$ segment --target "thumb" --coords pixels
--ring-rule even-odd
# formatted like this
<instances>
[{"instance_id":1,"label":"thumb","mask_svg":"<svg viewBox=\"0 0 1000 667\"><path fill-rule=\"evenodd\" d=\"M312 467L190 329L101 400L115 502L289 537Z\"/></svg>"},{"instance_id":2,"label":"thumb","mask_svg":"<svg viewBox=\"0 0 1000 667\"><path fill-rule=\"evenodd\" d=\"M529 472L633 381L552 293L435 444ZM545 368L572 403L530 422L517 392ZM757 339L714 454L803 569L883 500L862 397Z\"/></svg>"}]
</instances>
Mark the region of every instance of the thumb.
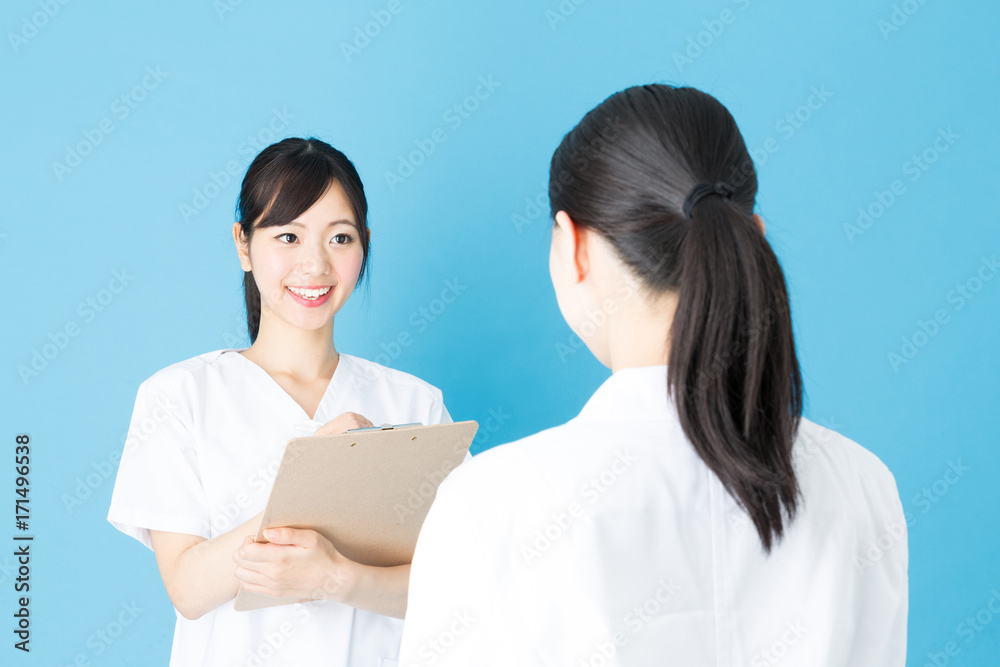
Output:
<instances>
[{"instance_id":1,"label":"thumb","mask_svg":"<svg viewBox=\"0 0 1000 667\"><path fill-rule=\"evenodd\" d=\"M286 545L297 545L302 544L301 533L305 531L285 526L276 528L268 528L263 531L264 537L273 544Z\"/></svg>"}]
</instances>

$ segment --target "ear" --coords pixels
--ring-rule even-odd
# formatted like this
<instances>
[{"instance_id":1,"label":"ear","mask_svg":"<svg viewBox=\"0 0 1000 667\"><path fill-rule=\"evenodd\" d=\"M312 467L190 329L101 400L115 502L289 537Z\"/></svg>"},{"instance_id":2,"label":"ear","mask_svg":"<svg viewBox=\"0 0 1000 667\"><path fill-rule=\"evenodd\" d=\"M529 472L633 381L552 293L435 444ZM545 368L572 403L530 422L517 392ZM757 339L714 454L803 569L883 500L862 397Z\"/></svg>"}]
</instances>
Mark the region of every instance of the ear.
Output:
<instances>
[{"instance_id":1,"label":"ear","mask_svg":"<svg viewBox=\"0 0 1000 667\"><path fill-rule=\"evenodd\" d=\"M238 222L234 222L233 231L234 241L242 269L246 272L252 271L248 251L248 245L242 232L242 225Z\"/></svg>"},{"instance_id":2,"label":"ear","mask_svg":"<svg viewBox=\"0 0 1000 667\"><path fill-rule=\"evenodd\" d=\"M590 270L590 262L588 248L590 231L575 224L565 211L558 211L555 217L556 227L553 231L553 244L555 251L559 254L561 263L570 269L575 282L580 283Z\"/></svg>"},{"instance_id":3,"label":"ear","mask_svg":"<svg viewBox=\"0 0 1000 667\"><path fill-rule=\"evenodd\" d=\"M763 220L760 215L755 213L752 218L759 228L762 234L765 234L765 225Z\"/></svg>"}]
</instances>

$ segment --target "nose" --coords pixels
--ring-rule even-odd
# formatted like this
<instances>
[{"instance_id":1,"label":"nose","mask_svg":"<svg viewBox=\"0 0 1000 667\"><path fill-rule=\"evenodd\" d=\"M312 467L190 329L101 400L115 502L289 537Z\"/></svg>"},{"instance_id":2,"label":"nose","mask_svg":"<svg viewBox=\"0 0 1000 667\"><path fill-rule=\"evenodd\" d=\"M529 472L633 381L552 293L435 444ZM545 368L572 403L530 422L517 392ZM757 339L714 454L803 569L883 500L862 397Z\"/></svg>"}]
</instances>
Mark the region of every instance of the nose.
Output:
<instances>
[{"instance_id":1,"label":"nose","mask_svg":"<svg viewBox=\"0 0 1000 667\"><path fill-rule=\"evenodd\" d=\"M297 269L297 273L304 277L310 276L324 276L328 274L332 267L331 261L322 244L311 242L307 242L302 244Z\"/></svg>"}]
</instances>

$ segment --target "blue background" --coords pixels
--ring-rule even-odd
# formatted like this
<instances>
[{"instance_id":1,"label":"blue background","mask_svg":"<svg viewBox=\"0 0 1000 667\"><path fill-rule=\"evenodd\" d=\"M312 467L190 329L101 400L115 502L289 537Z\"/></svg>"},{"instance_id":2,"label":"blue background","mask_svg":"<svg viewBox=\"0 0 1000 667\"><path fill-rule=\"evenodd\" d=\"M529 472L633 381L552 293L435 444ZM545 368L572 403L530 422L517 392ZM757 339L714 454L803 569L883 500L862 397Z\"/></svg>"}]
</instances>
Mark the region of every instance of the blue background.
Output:
<instances>
[{"instance_id":1,"label":"blue background","mask_svg":"<svg viewBox=\"0 0 1000 667\"><path fill-rule=\"evenodd\" d=\"M150 552L105 522L115 470L139 382L166 365L215 349L247 346L240 271L230 234L239 180L256 151L283 136L319 136L348 153L366 182L373 239L370 288L355 294L337 319L337 348L416 374L441 388L454 419L479 419L476 452L571 419L609 372L575 342L558 312L546 269L550 223L545 193L549 158L564 133L605 96L630 85L654 81L699 86L729 106L755 155L760 175L759 212L786 271L807 395L807 416L842 432L876 453L894 473L910 523L909 665L923 665L955 641L951 665L998 664L1000 620L986 607L1000 586L1000 521L997 517L1000 281L986 263L1000 252L998 217L998 5L984 1L704 2L401 2L393 15L383 0L347 3L77 2L10 0L2 9L3 160L0 265L9 305L2 326L3 506L12 509L14 434L32 437L32 653L27 657L10 646L14 604L11 548L0 547L0 662L7 664L167 664L174 617ZM424 326L418 312L434 306L448 280L460 284L460 297ZM496 86L465 118L447 112L475 92L481 77ZM143 610L110 644L98 638L132 602ZM410 172L399 168L440 127L445 139ZM979 613L982 630L962 635L960 624ZM414 342L397 350L391 343L404 331ZM45 367L24 376L37 351ZM858 228L859 207L873 216ZM385 173L409 174L392 185Z\"/></svg>"}]
</instances>

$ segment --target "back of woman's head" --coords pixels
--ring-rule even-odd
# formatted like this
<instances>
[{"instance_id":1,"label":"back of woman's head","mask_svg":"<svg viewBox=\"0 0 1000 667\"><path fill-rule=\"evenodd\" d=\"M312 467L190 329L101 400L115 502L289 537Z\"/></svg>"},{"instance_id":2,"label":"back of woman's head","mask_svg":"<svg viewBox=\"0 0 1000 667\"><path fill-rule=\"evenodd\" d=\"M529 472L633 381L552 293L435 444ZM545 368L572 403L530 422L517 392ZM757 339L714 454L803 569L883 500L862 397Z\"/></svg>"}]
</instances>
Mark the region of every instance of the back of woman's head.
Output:
<instances>
[{"instance_id":1,"label":"back of woman's head","mask_svg":"<svg viewBox=\"0 0 1000 667\"><path fill-rule=\"evenodd\" d=\"M287 224L305 212L324 195L335 181L341 186L353 211L363 252L358 284L363 280L369 257L370 236L367 220L367 203L362 182L354 165L343 153L317 138L288 138L269 146L259 153L251 163L243 180L236 210L236 216L248 244L255 230L267 227ZM261 308L259 291L251 271L244 274L244 287L248 331L251 343L255 341L259 330Z\"/></svg>"},{"instance_id":2,"label":"back of woman's head","mask_svg":"<svg viewBox=\"0 0 1000 667\"><path fill-rule=\"evenodd\" d=\"M684 431L700 457L749 515L767 552L795 514L799 491L792 464L792 444L802 411L802 386L793 337L788 297L782 269L753 216L757 182L754 166L732 115L715 98L694 88L648 85L633 87L612 95L589 113L566 135L552 158L549 191L552 213L564 210L576 225L595 230L611 244L622 262L652 293L677 292L677 305L671 329L663 335L670 346L666 380Z\"/></svg>"}]
</instances>

